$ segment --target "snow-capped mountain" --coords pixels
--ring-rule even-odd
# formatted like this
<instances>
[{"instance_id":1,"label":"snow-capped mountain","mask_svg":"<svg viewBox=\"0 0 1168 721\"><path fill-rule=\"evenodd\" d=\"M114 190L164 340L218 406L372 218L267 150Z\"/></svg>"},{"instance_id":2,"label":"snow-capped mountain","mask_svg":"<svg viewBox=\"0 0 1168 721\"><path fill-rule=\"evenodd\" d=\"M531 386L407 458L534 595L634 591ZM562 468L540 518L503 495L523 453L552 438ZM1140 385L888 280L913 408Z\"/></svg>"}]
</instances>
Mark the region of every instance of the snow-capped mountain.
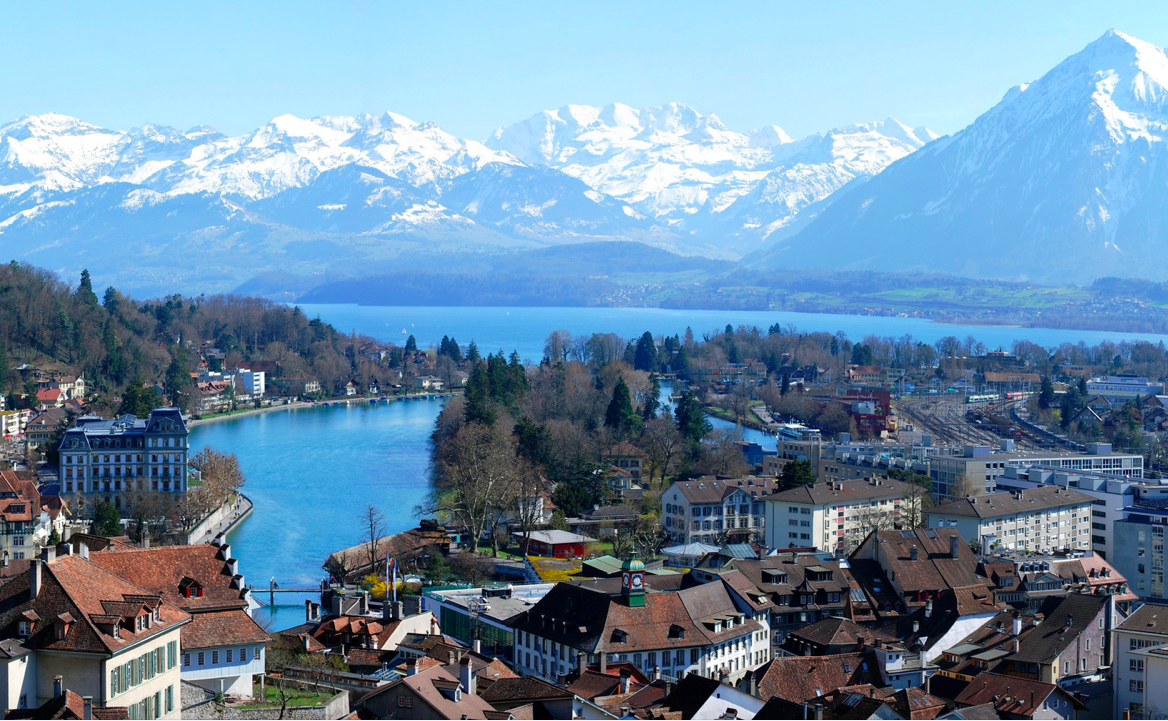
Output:
<instances>
[{"instance_id":1,"label":"snow-capped mountain","mask_svg":"<svg viewBox=\"0 0 1168 721\"><path fill-rule=\"evenodd\" d=\"M456 137L432 123L417 122L396 114L300 118L286 114L245 135L230 137L204 125L184 131L152 124L128 131L108 130L59 113L28 117L0 126L0 257L26 259L70 274L80 262L133 290L138 278L161 278L182 263L184 277L198 278L205 263L217 291L240 281L238 264L204 261L206 253L247 249L248 257L264 265L310 272L339 264L356 274L405 252L497 251L594 240L638 240L680 252L734 258L755 249L778 229L792 226L804 209L818 210L841 185L874 173L929 141L931 134L891 121L843 128L795 141L776 125L741 134L680 103L640 110L616 104L605 107L569 106L500 131L486 144Z\"/></svg>"},{"instance_id":2,"label":"snow-capped mountain","mask_svg":"<svg viewBox=\"0 0 1168 721\"><path fill-rule=\"evenodd\" d=\"M923 128L911 129L894 120L836 129L794 141L779 126L769 126L747 133L731 131L714 115L703 115L688 106L675 104L639 110L618 103L602 107L571 105L556 110L541 112L525 121L497 130L485 144L530 164L546 165L580 179L596 190L625 201L646 216L663 220L695 234L724 236L732 233L750 248L789 222L805 207L822 200L853 179L870 176L938 136Z\"/></svg>"},{"instance_id":3,"label":"snow-capped mountain","mask_svg":"<svg viewBox=\"0 0 1168 721\"><path fill-rule=\"evenodd\" d=\"M1056 282L1086 282L1104 275L1163 277L1168 271L1168 58L1163 49L1116 31L1110 31L1036 81L1010 89L999 103L962 131L932 143L863 184L845 191L804 230L760 257L761 264L773 266L861 267L885 270L923 269L984 277L1014 277Z\"/></svg>"}]
</instances>

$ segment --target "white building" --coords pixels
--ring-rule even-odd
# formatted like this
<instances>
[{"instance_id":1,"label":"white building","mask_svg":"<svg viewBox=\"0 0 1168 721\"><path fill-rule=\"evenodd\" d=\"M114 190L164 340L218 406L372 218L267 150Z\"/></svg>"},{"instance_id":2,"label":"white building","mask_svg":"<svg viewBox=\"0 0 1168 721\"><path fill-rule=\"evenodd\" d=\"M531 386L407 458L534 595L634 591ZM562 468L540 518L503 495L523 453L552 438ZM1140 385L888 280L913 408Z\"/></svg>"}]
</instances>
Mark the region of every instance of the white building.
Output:
<instances>
[{"instance_id":1,"label":"white building","mask_svg":"<svg viewBox=\"0 0 1168 721\"><path fill-rule=\"evenodd\" d=\"M1035 488L1020 489L970 497L932 508L928 512L928 527L933 528L955 528L966 541L978 540L984 549L991 549L997 544L1008 550L1051 551L1057 549L1091 549L1090 529L1093 498L1074 489L1043 485Z\"/></svg>"},{"instance_id":2,"label":"white building","mask_svg":"<svg viewBox=\"0 0 1168 721\"><path fill-rule=\"evenodd\" d=\"M1058 486L1083 492L1093 499L1091 525L1092 550L1110 560L1114 546L1114 524L1124 518L1124 509L1132 504L1136 492L1141 490L1143 496L1148 497L1157 491L1168 497L1168 484L1155 480L1136 480L1089 472L1071 472L1043 466L1020 467L1007 465L1002 475L996 478L995 485L998 490L1005 491L1033 488L1044 485Z\"/></svg>"},{"instance_id":3,"label":"white building","mask_svg":"<svg viewBox=\"0 0 1168 721\"><path fill-rule=\"evenodd\" d=\"M188 430L185 419L177 408L156 408L146 420L126 415L111 420L93 416L84 416L77 419L74 427L66 431L59 447L61 494L67 496L75 493L100 495L117 507L122 507L122 494L135 491L186 492L188 477Z\"/></svg>"},{"instance_id":4,"label":"white building","mask_svg":"<svg viewBox=\"0 0 1168 721\"><path fill-rule=\"evenodd\" d=\"M1149 394L1157 395L1163 393L1163 383L1148 380L1148 378L1128 375L1114 376L1095 377L1086 381L1087 392L1089 396L1101 396L1110 401L1118 401L1122 402Z\"/></svg>"},{"instance_id":5,"label":"white building","mask_svg":"<svg viewBox=\"0 0 1168 721\"><path fill-rule=\"evenodd\" d=\"M899 520L906 496L921 498L928 492L911 484L885 478L822 482L772 494L765 498L765 541L768 548L813 547L829 553L843 553L855 547L872 530L892 528Z\"/></svg>"},{"instance_id":6,"label":"white building","mask_svg":"<svg viewBox=\"0 0 1168 721\"><path fill-rule=\"evenodd\" d=\"M605 671L610 663L630 663L648 677L657 672L680 679L690 672L717 679L724 672L732 684L771 659L770 610L774 604L738 571L719 575L715 581L674 591L652 589L656 578L645 576L641 562L634 560L624 563L619 593L614 593L616 579L603 579L589 586L559 582L538 603L514 622L515 645L512 657L520 674L538 676L551 682L583 666Z\"/></svg>"},{"instance_id":7,"label":"white building","mask_svg":"<svg viewBox=\"0 0 1168 721\"><path fill-rule=\"evenodd\" d=\"M236 385L238 386L237 391L241 390L247 394L254 398L265 395L266 391L266 375L264 371L253 371L241 368L236 370L234 377Z\"/></svg>"},{"instance_id":8,"label":"white building","mask_svg":"<svg viewBox=\"0 0 1168 721\"><path fill-rule=\"evenodd\" d=\"M1168 659L1158 655L1151 660L1152 674L1149 679L1147 649L1168 647L1168 606L1145 604L1131 614L1128 618L1113 629L1112 634L1113 665L1112 670L1113 698L1113 718L1125 718L1125 712L1131 712L1131 718L1141 718L1147 703L1145 699L1149 680L1163 687L1168 688ZM1159 709L1168 708L1162 701L1156 704Z\"/></svg>"},{"instance_id":9,"label":"white building","mask_svg":"<svg viewBox=\"0 0 1168 721\"><path fill-rule=\"evenodd\" d=\"M705 476L689 481L674 482L661 496L664 531L672 544L702 543L718 545L728 540L747 541L763 537L765 522L765 501L775 487L774 478L752 477L728 479Z\"/></svg>"},{"instance_id":10,"label":"white building","mask_svg":"<svg viewBox=\"0 0 1168 721\"><path fill-rule=\"evenodd\" d=\"M1011 440L1002 443L997 453L988 446L966 446L960 456L938 455L929 460L929 475L933 479L935 492L939 500L952 500L972 495L993 493L995 480L1004 473L1007 466L1042 466L1072 472L1083 471L1132 478L1143 478L1144 456L1130 453L1114 453L1109 443L1088 443L1088 453L1035 453L1015 451Z\"/></svg>"}]
</instances>

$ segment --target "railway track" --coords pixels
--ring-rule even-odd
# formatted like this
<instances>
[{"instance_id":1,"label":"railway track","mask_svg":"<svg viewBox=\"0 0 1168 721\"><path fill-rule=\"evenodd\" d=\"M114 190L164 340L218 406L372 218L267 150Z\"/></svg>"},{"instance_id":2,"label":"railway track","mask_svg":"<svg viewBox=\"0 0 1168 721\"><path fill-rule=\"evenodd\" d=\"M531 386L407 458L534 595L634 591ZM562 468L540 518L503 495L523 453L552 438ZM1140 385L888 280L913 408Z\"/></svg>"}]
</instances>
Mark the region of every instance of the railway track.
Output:
<instances>
[{"instance_id":1,"label":"railway track","mask_svg":"<svg viewBox=\"0 0 1168 721\"><path fill-rule=\"evenodd\" d=\"M953 444L996 445L1004 438L999 434L968 419L965 412L970 406L958 398L941 397L904 400L898 406L898 412L912 421L918 430L929 433L936 442ZM1019 450L1042 450L1046 445L1027 436L1015 440L1015 447ZM984 407L1002 416L1014 417L1009 401L1002 401L991 404L983 404ZM1030 424L1018 424L1028 431Z\"/></svg>"}]
</instances>

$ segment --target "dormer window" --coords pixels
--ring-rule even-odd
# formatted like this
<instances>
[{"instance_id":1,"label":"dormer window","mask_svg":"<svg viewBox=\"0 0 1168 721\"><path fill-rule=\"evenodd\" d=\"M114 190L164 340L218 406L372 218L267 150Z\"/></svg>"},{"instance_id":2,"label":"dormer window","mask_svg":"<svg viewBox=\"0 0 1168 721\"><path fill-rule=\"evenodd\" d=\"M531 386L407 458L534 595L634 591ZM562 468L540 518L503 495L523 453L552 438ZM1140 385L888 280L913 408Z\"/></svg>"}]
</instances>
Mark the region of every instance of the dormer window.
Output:
<instances>
[{"instance_id":1,"label":"dormer window","mask_svg":"<svg viewBox=\"0 0 1168 721\"><path fill-rule=\"evenodd\" d=\"M618 643L623 644L627 644L627 639L628 633L620 629L614 629L612 635L612 641Z\"/></svg>"},{"instance_id":2,"label":"dormer window","mask_svg":"<svg viewBox=\"0 0 1168 721\"><path fill-rule=\"evenodd\" d=\"M179 585L180 594L186 598L197 598L203 596L203 587L196 581L188 577L184 577Z\"/></svg>"},{"instance_id":3,"label":"dormer window","mask_svg":"<svg viewBox=\"0 0 1168 721\"><path fill-rule=\"evenodd\" d=\"M18 635L23 638L28 637L31 633L31 625L29 621L22 620L18 624Z\"/></svg>"},{"instance_id":4,"label":"dormer window","mask_svg":"<svg viewBox=\"0 0 1168 721\"><path fill-rule=\"evenodd\" d=\"M685 639L685 629L675 624L670 626L669 633L669 639Z\"/></svg>"}]
</instances>

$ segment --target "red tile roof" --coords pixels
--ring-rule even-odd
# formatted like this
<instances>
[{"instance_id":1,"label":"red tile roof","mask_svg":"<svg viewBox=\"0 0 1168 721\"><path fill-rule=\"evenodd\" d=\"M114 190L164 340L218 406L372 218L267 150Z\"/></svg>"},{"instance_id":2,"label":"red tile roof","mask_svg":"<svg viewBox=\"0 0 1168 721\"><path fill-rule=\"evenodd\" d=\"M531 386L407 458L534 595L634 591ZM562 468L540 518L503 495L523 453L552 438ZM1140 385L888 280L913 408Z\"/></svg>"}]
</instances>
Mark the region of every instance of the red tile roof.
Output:
<instances>
[{"instance_id":1,"label":"red tile roof","mask_svg":"<svg viewBox=\"0 0 1168 721\"><path fill-rule=\"evenodd\" d=\"M266 643L271 642L271 637L243 610L208 612L192 614L192 622L183 628L181 640L183 649L194 649L243 644Z\"/></svg>"},{"instance_id":2,"label":"red tile roof","mask_svg":"<svg viewBox=\"0 0 1168 721\"><path fill-rule=\"evenodd\" d=\"M243 590L233 586L233 577L218 547L208 544L187 546L171 546L147 548L115 548L91 554L90 559L93 564L142 587L162 595L167 601L190 612L247 608ZM203 596L188 598L181 593L180 586L185 579L192 579L202 588Z\"/></svg>"},{"instance_id":3,"label":"red tile roof","mask_svg":"<svg viewBox=\"0 0 1168 721\"><path fill-rule=\"evenodd\" d=\"M855 652L851 653L820 656L791 656L775 658L760 668L758 680L759 697L765 698L776 697L794 703L799 703L819 697L840 687L865 684L881 685L879 670L874 657L868 652Z\"/></svg>"}]
</instances>

